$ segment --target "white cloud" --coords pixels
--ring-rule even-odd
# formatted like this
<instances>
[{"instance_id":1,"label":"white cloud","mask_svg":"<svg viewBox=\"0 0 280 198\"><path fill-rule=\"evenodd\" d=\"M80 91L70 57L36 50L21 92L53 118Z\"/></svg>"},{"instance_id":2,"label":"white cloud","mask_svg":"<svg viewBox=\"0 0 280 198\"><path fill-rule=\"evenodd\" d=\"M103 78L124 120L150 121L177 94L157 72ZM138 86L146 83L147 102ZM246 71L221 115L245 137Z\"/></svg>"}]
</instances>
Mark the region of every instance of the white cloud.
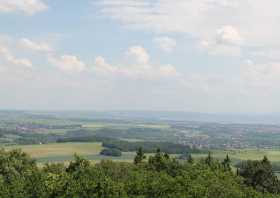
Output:
<instances>
[{"instance_id":1,"label":"white cloud","mask_svg":"<svg viewBox=\"0 0 280 198\"><path fill-rule=\"evenodd\" d=\"M2 56L5 60L6 61L11 64L16 65L23 66L28 68L32 67L32 63L29 59L25 58L17 58L12 54L8 48L4 47L1 47L0 45L0 56Z\"/></svg>"},{"instance_id":2,"label":"white cloud","mask_svg":"<svg viewBox=\"0 0 280 198\"><path fill-rule=\"evenodd\" d=\"M95 58L95 68L98 72L102 72L104 74L110 73L114 73L119 69L107 63L106 62L104 57L100 56L99 56Z\"/></svg>"},{"instance_id":3,"label":"white cloud","mask_svg":"<svg viewBox=\"0 0 280 198\"><path fill-rule=\"evenodd\" d=\"M149 55L146 50L147 49L145 49L141 46L132 46L134 47L130 47L127 52L127 56L133 59L134 61L135 59L138 63L142 63L144 64L148 63L150 59Z\"/></svg>"},{"instance_id":4,"label":"white cloud","mask_svg":"<svg viewBox=\"0 0 280 198\"><path fill-rule=\"evenodd\" d=\"M49 46L49 44L45 42L35 42L31 40L26 38L22 38L21 40L20 38L19 44L22 48L34 51L41 52L50 52L54 50Z\"/></svg>"},{"instance_id":5,"label":"white cloud","mask_svg":"<svg viewBox=\"0 0 280 198\"><path fill-rule=\"evenodd\" d=\"M157 37L159 38L155 38L154 41L159 47L159 48L163 50L163 51L170 52L174 50L176 48L177 44L176 40L168 37Z\"/></svg>"},{"instance_id":6,"label":"white cloud","mask_svg":"<svg viewBox=\"0 0 280 198\"><path fill-rule=\"evenodd\" d=\"M127 27L139 29L157 33L180 33L187 34L193 37L202 40L214 39L216 36L216 30L224 26L229 24L233 26L243 38L243 43L247 45L261 46L265 44L268 45L280 44L280 33L279 20L280 14L278 9L280 5L280 0L268 0L264 2L263 0L211 0L178 0L174 1L162 0L153 1L147 0L102 0L102 13L107 16L111 17ZM229 35L224 39L228 40L231 37L239 37L234 30L226 29L222 31L222 35ZM259 10L265 10L268 12L262 12ZM230 40L235 42L237 40Z\"/></svg>"},{"instance_id":7,"label":"white cloud","mask_svg":"<svg viewBox=\"0 0 280 198\"><path fill-rule=\"evenodd\" d=\"M22 12L27 15L33 15L39 12L41 12L47 9L48 7L43 1L39 0L0 0L0 12L8 13L13 12Z\"/></svg>"},{"instance_id":8,"label":"white cloud","mask_svg":"<svg viewBox=\"0 0 280 198\"><path fill-rule=\"evenodd\" d=\"M79 73L85 71L86 71L87 67L86 63L85 63L76 56L75 55L63 54L65 55L60 55L55 51L51 45L46 42L40 41L36 42L30 39L26 38L22 38L18 43L19 47L32 51L36 52L40 52L47 58L48 62L55 66L62 71L70 73Z\"/></svg>"},{"instance_id":9,"label":"white cloud","mask_svg":"<svg viewBox=\"0 0 280 198\"><path fill-rule=\"evenodd\" d=\"M178 77L179 74L174 66L170 65L155 65L150 62L150 56L146 50L142 47L138 46L133 47L129 48L125 55L129 55L133 59L131 63L122 63L120 67L120 65L112 65L106 62L105 57L98 56L95 60L95 67L94 67L96 72L105 75L109 75L118 76L136 79L150 79L150 80L162 78Z\"/></svg>"},{"instance_id":10,"label":"white cloud","mask_svg":"<svg viewBox=\"0 0 280 198\"><path fill-rule=\"evenodd\" d=\"M179 74L174 66L170 65L164 65L166 66L161 66L159 69L159 73L163 76L170 77L179 76Z\"/></svg>"},{"instance_id":11,"label":"white cloud","mask_svg":"<svg viewBox=\"0 0 280 198\"><path fill-rule=\"evenodd\" d=\"M217 35L216 39L217 43L221 44L230 45L238 45L242 44L243 39L240 34L238 30L235 27L231 26L225 26L217 30Z\"/></svg>"},{"instance_id":12,"label":"white cloud","mask_svg":"<svg viewBox=\"0 0 280 198\"><path fill-rule=\"evenodd\" d=\"M276 61L280 61L280 49L276 47L277 48L273 47L275 48L269 48L257 49L251 52L250 51L250 55L256 58L267 59L265 60Z\"/></svg>"},{"instance_id":13,"label":"white cloud","mask_svg":"<svg viewBox=\"0 0 280 198\"><path fill-rule=\"evenodd\" d=\"M240 56L241 54L241 49L239 46L235 46L220 44L217 43L212 41L207 41L203 40L199 42L197 47L201 50L206 52L211 55L220 56Z\"/></svg>"},{"instance_id":14,"label":"white cloud","mask_svg":"<svg viewBox=\"0 0 280 198\"><path fill-rule=\"evenodd\" d=\"M86 64L80 60L79 59L78 57L71 55L62 55L62 56L58 58L52 57L54 56L49 56L48 59L50 63L54 65L61 70L67 72L75 73L76 72L81 72L86 70Z\"/></svg>"},{"instance_id":15,"label":"white cloud","mask_svg":"<svg viewBox=\"0 0 280 198\"><path fill-rule=\"evenodd\" d=\"M280 81L279 77L280 75L280 62L261 63L255 63L255 62L251 60L247 60L246 63L242 69L242 75L244 79L246 79L249 84L259 85L263 86L267 86L267 88L271 88L273 89L278 86L278 85Z\"/></svg>"},{"instance_id":16,"label":"white cloud","mask_svg":"<svg viewBox=\"0 0 280 198\"><path fill-rule=\"evenodd\" d=\"M206 52L212 55L234 56L239 56L241 55L242 47L241 47L243 40L239 32L235 27L231 26L224 26L216 30L216 33L214 37L207 40L201 40L198 44L198 48L202 50L206 50Z\"/></svg>"}]
</instances>

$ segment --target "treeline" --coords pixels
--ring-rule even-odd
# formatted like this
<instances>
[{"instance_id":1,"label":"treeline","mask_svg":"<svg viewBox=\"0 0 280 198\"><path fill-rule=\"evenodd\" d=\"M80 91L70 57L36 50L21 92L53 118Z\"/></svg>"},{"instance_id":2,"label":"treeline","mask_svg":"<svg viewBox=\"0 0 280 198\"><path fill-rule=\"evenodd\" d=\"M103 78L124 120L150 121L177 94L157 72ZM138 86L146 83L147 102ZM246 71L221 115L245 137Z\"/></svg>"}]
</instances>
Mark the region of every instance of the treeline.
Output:
<instances>
[{"instance_id":1,"label":"treeline","mask_svg":"<svg viewBox=\"0 0 280 198\"><path fill-rule=\"evenodd\" d=\"M110 149L107 148L103 149L100 153L100 155L109 156L118 157L122 156L122 152L120 150L116 149Z\"/></svg>"},{"instance_id":2,"label":"treeline","mask_svg":"<svg viewBox=\"0 0 280 198\"><path fill-rule=\"evenodd\" d=\"M72 198L76 197L83 198L170 198L174 197L183 198L269 198L279 198L278 191L269 188L265 185L261 188L256 188L261 184L248 183L247 181L255 181L254 178L258 178L260 182L267 183L274 186L279 183L277 179L272 183L265 178L269 170L269 161L264 160L259 162L263 166L247 165L244 169L249 171L253 168L252 174L247 174L245 178L241 175L236 175L230 168L230 159L227 157L223 162L219 162L213 159L210 154L206 159L199 161L188 160L188 162L182 163L172 158L167 154L157 150L156 154L146 159L144 152L140 148L135 158L135 163L118 163L110 161L102 161L101 163L94 165L79 156L75 156L75 160L66 166L63 164L45 164L39 168L36 162L27 155L17 150L9 152L4 151L0 151L0 197L3 198Z\"/></svg>"},{"instance_id":3,"label":"treeline","mask_svg":"<svg viewBox=\"0 0 280 198\"><path fill-rule=\"evenodd\" d=\"M56 142L60 137L59 135L53 134L45 134L26 132L22 132L18 130L14 129L6 129L0 128L0 137L2 140L3 141L0 140L1 143L8 143L24 145L36 144L43 143L49 143ZM14 136L12 139L8 136L10 135Z\"/></svg>"},{"instance_id":4,"label":"treeline","mask_svg":"<svg viewBox=\"0 0 280 198\"><path fill-rule=\"evenodd\" d=\"M162 151L169 154L182 154L186 152L193 153L198 153L203 151L196 149L192 149L188 146L186 145L178 144L167 142L130 142L117 140L111 139L106 139L108 140L103 142L103 146L109 148L118 149L124 152L131 152L135 151L139 148L141 147L145 153L154 153L158 148Z\"/></svg>"},{"instance_id":5,"label":"treeline","mask_svg":"<svg viewBox=\"0 0 280 198\"><path fill-rule=\"evenodd\" d=\"M280 172L280 163L278 162L274 162L270 165L272 166L272 171L275 172ZM246 162L242 161L238 162L240 163L235 164L235 167L240 169L244 166L244 162L245 164L248 162L244 161Z\"/></svg>"},{"instance_id":6,"label":"treeline","mask_svg":"<svg viewBox=\"0 0 280 198\"><path fill-rule=\"evenodd\" d=\"M79 135L71 137L66 137L58 138L56 142L59 143L76 142L99 142L110 141L112 138L101 137L93 135L85 136L86 135L81 136L77 136Z\"/></svg>"},{"instance_id":7,"label":"treeline","mask_svg":"<svg viewBox=\"0 0 280 198\"><path fill-rule=\"evenodd\" d=\"M258 191L263 192L280 193L280 183L277 177L274 173L270 162L267 157L264 157L262 161L252 161L250 160L242 163L240 168L237 173L244 178L244 183L249 186L251 186L257 190Z\"/></svg>"},{"instance_id":8,"label":"treeline","mask_svg":"<svg viewBox=\"0 0 280 198\"><path fill-rule=\"evenodd\" d=\"M102 142L102 146L107 148L116 149L117 149L123 152L135 152L139 147L143 148L144 152L149 153L154 153L158 147L161 151L168 153L169 154L182 154L186 152L191 153L201 153L204 151L197 149L193 149L186 145L178 144L167 142L141 142L143 141L135 142L129 142L111 138L96 136L80 136L82 137L77 137L61 138L57 140L58 143L73 142Z\"/></svg>"},{"instance_id":9,"label":"treeline","mask_svg":"<svg viewBox=\"0 0 280 198\"><path fill-rule=\"evenodd\" d=\"M19 132L14 129L12 129L0 128L0 137L5 137L6 134L16 135L20 135L20 132Z\"/></svg>"},{"instance_id":10,"label":"treeline","mask_svg":"<svg viewBox=\"0 0 280 198\"><path fill-rule=\"evenodd\" d=\"M174 135L174 131L165 129L165 130L155 128L137 127L121 128L107 127L106 127L98 129L94 130L94 131L82 128L74 130L71 130L67 132L66 137L73 137L90 136L94 135L94 136L118 139L122 138L123 139L137 139L153 141L161 139L162 140L168 140L168 141L177 139Z\"/></svg>"}]
</instances>

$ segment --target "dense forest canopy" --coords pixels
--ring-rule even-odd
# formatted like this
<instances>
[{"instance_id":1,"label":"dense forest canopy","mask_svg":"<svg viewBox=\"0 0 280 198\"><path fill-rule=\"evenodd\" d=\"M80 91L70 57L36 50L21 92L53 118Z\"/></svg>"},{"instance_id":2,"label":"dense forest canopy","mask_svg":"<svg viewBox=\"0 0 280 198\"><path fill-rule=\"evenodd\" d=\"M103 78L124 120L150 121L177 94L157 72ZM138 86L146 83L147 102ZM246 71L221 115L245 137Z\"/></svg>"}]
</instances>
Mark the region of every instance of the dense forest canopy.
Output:
<instances>
[{"instance_id":1,"label":"dense forest canopy","mask_svg":"<svg viewBox=\"0 0 280 198\"><path fill-rule=\"evenodd\" d=\"M25 198L31 197L33 198L78 197L115 198L136 197L140 198L149 197L174 197L199 198L212 197L249 198L278 197L279 189L279 182L271 170L271 166L269 161L266 157L261 161L257 161L253 162L249 161L243 164L243 168L238 169L237 174L230 168L230 160L228 155L222 163L213 159L210 152L207 158L197 161L191 160L191 155L187 161L179 161L162 152L158 149L154 156L147 157L140 147L135 157L134 163L120 163L109 161L102 161L95 165L84 159L76 155L74 160L67 165L61 164L47 164L40 166L26 154L17 149L9 152L2 150L0 152L0 197L6 198L10 197Z\"/></svg>"}]
</instances>

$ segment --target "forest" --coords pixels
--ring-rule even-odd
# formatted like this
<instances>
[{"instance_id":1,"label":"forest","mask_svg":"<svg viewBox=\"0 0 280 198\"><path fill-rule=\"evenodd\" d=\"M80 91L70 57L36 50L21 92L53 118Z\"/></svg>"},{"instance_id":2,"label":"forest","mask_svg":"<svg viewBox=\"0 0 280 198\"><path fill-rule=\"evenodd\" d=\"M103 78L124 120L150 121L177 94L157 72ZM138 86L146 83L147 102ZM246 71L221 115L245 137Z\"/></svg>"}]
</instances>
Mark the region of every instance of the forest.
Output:
<instances>
[{"instance_id":1,"label":"forest","mask_svg":"<svg viewBox=\"0 0 280 198\"><path fill-rule=\"evenodd\" d=\"M236 198L266 198L280 197L280 185L279 181L272 171L270 161L265 157L259 161L250 161L244 162L240 168L233 170L231 166L231 160L227 155L223 161L216 161L209 152L208 157L198 160L194 160L190 154L186 161L179 161L162 152L158 149L153 156L147 157L141 148L139 148L134 159L134 163L103 161L97 164L93 164L79 156L75 155L75 159L66 165L58 163L46 164L39 166L36 161L20 150L7 151L3 150L0 151L0 198L10 197L23 198L49 198L62 197L66 198L75 197L88 198L86 197L107 198L116 198L135 197L142 198L163 197L170 198L174 197L199 198L211 198L215 197Z\"/></svg>"}]
</instances>

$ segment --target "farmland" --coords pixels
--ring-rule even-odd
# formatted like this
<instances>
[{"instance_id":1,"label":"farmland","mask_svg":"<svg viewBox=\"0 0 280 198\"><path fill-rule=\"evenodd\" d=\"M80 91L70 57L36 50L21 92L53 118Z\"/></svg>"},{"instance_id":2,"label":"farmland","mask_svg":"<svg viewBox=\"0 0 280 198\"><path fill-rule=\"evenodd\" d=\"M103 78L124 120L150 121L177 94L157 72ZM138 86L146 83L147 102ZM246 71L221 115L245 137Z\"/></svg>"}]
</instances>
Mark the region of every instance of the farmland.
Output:
<instances>
[{"instance_id":1,"label":"farmland","mask_svg":"<svg viewBox=\"0 0 280 198\"><path fill-rule=\"evenodd\" d=\"M54 143L56 144L34 145L23 145L7 146L3 148L8 151L16 149L20 149L31 156L31 157L35 159L39 162L67 162L73 159L74 154L77 154L86 158L94 162L99 161L103 159L110 159L120 161L131 161L136 153L128 153L130 152L125 153L120 157L109 157L98 155L103 148L101 143Z\"/></svg>"},{"instance_id":2,"label":"farmland","mask_svg":"<svg viewBox=\"0 0 280 198\"><path fill-rule=\"evenodd\" d=\"M228 153L234 164L246 159L260 159L265 155L275 164L280 164L280 153L279 149L280 135L280 126L276 125L217 123L175 120L153 119L123 117L123 115L106 116L98 113L68 112L0 112L0 141L1 147L9 150L19 148L26 152L39 161L43 162L70 161L75 153L83 156L93 161L98 161L102 159L108 159L130 161L134 158L136 148L140 146L145 147L146 153L153 153L158 146L165 151L178 156L185 150L196 158L201 158L207 155L208 149L212 152L214 157L218 159L223 159ZM122 151L122 157L101 156L100 153L105 145Z\"/></svg>"},{"instance_id":3,"label":"farmland","mask_svg":"<svg viewBox=\"0 0 280 198\"><path fill-rule=\"evenodd\" d=\"M63 143L59 144L55 144L35 145L27 145L17 146L19 145L14 146L10 146L6 147L7 150L20 149L27 153L32 157L37 158L45 157L60 156L70 156L75 154L76 153L80 155L91 155L100 154L98 153L102 150L102 146L101 143Z\"/></svg>"},{"instance_id":4,"label":"farmland","mask_svg":"<svg viewBox=\"0 0 280 198\"><path fill-rule=\"evenodd\" d=\"M76 154L80 155L90 160L95 161L99 161L103 159L121 160L128 161L132 161L135 155L135 152L123 152L123 155L120 157L109 157L98 155L102 149L102 143L52 143L54 144L30 145L19 145L2 147L7 150L20 149L27 153L32 157L42 162L54 162L69 161L73 159L73 155ZM269 158L272 163L280 163L280 150L274 149L247 149L241 150L236 149L232 150L211 150L212 156L217 159L223 160L228 153L233 163L237 163L243 160L259 160L266 156ZM191 155L198 160L207 156L207 153L201 154L195 153Z\"/></svg>"}]
</instances>

